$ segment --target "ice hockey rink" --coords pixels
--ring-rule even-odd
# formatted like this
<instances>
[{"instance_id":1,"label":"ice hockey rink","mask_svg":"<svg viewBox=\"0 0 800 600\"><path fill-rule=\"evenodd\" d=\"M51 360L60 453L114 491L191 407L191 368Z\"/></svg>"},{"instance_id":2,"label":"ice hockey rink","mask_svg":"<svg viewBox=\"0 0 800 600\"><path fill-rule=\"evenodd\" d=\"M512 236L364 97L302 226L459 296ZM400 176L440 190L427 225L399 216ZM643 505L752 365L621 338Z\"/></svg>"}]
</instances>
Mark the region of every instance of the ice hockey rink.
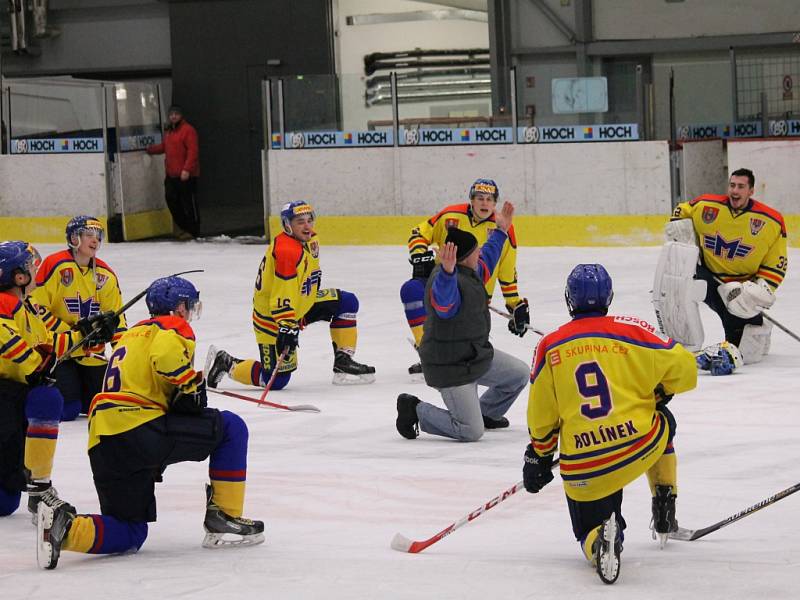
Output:
<instances>
[{"instance_id":1,"label":"ice hockey rink","mask_svg":"<svg viewBox=\"0 0 800 600\"><path fill-rule=\"evenodd\" d=\"M326 323L314 324L301 334L300 367L286 390L270 393L268 399L286 404L315 404L321 413L287 412L209 393L209 405L238 412L251 429L245 516L265 520L267 543L251 548L209 550L201 548L207 463L186 463L170 467L157 488L159 519L138 555L97 557L64 552L55 572L40 571L35 560L35 530L25 509L0 521L0 586L6 599L242 598L415 599L616 597L620 598L796 598L800 545L800 493L694 542L670 541L662 551L649 535L650 497L644 477L625 489L624 514L628 522L620 578L614 587L604 586L583 559L574 540L559 478L536 496L521 491L420 554L403 554L389 548L395 532L416 540L428 538L519 481L526 438L527 389L510 411L510 429L488 432L479 443L463 444L423 434L414 442L401 438L394 428L396 395L404 391L440 404L436 391L409 380L407 368L415 359L399 298L399 286L411 274L404 246L391 247L322 247L323 287L340 287L357 293L360 301L358 360L377 366L377 383L363 386L331 386L332 353ZM800 344L775 328L771 353L761 364L744 367L728 378L700 374L696 390L676 397L670 405L679 423L675 443L679 464L678 520L683 527L698 529L714 523L800 481L800 386L798 382ZM250 320L252 284L265 247L232 243L149 242L105 245L100 254L120 276L124 298L130 298L159 276L199 267L206 272L190 276L201 292L203 318L193 324L198 340L195 367L202 370L207 349L212 343L240 357L257 355ZM520 248L518 260L519 289L531 301L533 325L547 332L569 319L562 294L567 273L578 262L602 262L613 277L615 296L610 312L654 319L649 294L659 248L558 248ZM82 419L61 425L53 480L61 495L84 513L99 510L86 452L87 422ZM770 314L795 332L800 332L800 279L791 267ZM492 344L530 363L538 337L531 333L520 339L509 334L501 317L493 316ZM707 344L722 340L722 330L715 315L702 306ZM147 317L143 300L128 311L129 324ZM257 396L258 392L225 379L224 388ZM800 260L800 251L791 250L790 263ZM58 247L41 245L43 256ZM502 307L498 289L494 303Z\"/></svg>"}]
</instances>

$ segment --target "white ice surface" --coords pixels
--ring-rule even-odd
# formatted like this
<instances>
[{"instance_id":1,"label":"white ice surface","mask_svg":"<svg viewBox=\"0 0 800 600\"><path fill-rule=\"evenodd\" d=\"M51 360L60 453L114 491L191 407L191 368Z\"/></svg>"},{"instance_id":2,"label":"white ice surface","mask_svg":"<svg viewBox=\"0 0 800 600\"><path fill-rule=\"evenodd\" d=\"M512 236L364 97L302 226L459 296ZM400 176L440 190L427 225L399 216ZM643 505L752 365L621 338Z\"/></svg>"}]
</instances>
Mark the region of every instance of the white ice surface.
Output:
<instances>
[{"instance_id":1,"label":"white ice surface","mask_svg":"<svg viewBox=\"0 0 800 600\"><path fill-rule=\"evenodd\" d=\"M417 556L398 553L388 546L396 531L416 540L428 538L519 480L526 438L527 389L510 411L511 429L487 433L479 443L462 444L423 434L415 442L400 438L394 427L396 395L406 391L438 404L438 394L424 385L410 383L406 368L415 360L397 291L410 272L404 247L327 247L322 250L323 284L355 291L360 299L358 359L377 367L377 383L367 386L331 386L331 345L325 323L315 324L301 334L300 367L287 389L268 396L279 403L319 405L321 414L265 410L247 402L210 395L213 406L238 412L250 426L250 440L246 516L266 520L267 543L253 548L209 551L201 547L206 463L187 463L170 467L157 490L159 519L138 555L98 557L64 552L55 572L39 571L35 564L34 530L24 509L0 521L0 586L3 598L103 599L146 598L414 598L575 598L580 596L626 598L795 598L800 558L800 493L694 543L672 541L661 551L649 535L650 498L644 477L625 489L624 514L628 523L620 580L613 587L604 586L578 554L559 479L536 496L520 492ZM775 328L770 357L729 377L700 376L696 391L676 397L670 405L678 420L679 493L678 516L682 526L700 529L800 481L799 343ZM202 319L193 325L198 338L196 366L200 370L211 342L238 356L256 356L250 321L252 283L263 252L262 245L159 243L104 245L101 255L119 274L126 299L160 276L185 269L205 268L207 272L193 276L205 305ZM548 331L568 319L562 296L566 275L576 262L604 262L615 282L614 313L653 318L649 295L658 248L520 248L518 269L521 292L531 300L535 325ZM86 453L86 420L82 419L62 425L53 478L62 496L86 513L99 510ZM799 333L800 279L792 268L771 314ZM509 334L500 318L493 315L492 342L529 363L538 337L530 333L522 340ZM716 317L703 306L707 344L720 340L723 332ZM146 317L143 300L129 311L130 323ZM800 252L793 249L790 262L799 262ZM245 389L226 379L227 389Z\"/></svg>"}]
</instances>

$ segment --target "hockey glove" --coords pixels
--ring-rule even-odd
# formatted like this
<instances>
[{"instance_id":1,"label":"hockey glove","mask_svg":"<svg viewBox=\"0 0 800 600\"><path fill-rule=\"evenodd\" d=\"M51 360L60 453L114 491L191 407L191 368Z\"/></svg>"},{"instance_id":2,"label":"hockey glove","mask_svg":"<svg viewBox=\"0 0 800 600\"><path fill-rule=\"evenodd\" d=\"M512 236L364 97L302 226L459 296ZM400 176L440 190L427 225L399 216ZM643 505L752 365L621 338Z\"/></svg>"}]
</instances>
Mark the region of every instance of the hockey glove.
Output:
<instances>
[{"instance_id":1,"label":"hockey glove","mask_svg":"<svg viewBox=\"0 0 800 600\"><path fill-rule=\"evenodd\" d=\"M94 344L105 344L111 341L119 324L120 318L113 312L109 311L80 319L76 324L76 328L87 338L91 336L90 341Z\"/></svg>"},{"instance_id":2,"label":"hockey glove","mask_svg":"<svg viewBox=\"0 0 800 600\"><path fill-rule=\"evenodd\" d=\"M725 341L724 342L706 347L703 351L696 356L696 362L699 370L710 371L712 376L718 376L729 375L737 368L743 366L743 360L741 353L735 345Z\"/></svg>"},{"instance_id":3,"label":"hockey glove","mask_svg":"<svg viewBox=\"0 0 800 600\"><path fill-rule=\"evenodd\" d=\"M730 282L719 286L718 291L729 313L743 319L748 319L757 315L764 309L770 308L775 303L775 296L770 286L762 278L756 281L738 282Z\"/></svg>"},{"instance_id":4,"label":"hockey glove","mask_svg":"<svg viewBox=\"0 0 800 600\"><path fill-rule=\"evenodd\" d=\"M508 322L508 328L511 333L521 337L523 337L527 331L527 327L530 323L530 317L529 304L527 299L523 299L513 310L510 318Z\"/></svg>"},{"instance_id":5,"label":"hockey glove","mask_svg":"<svg viewBox=\"0 0 800 600\"><path fill-rule=\"evenodd\" d=\"M50 372L55 360L55 354L52 347L48 345L39 345L34 348L41 355L42 361L35 371L29 374L26 378L27 383L31 386L48 385L54 385L55 379L51 377Z\"/></svg>"},{"instance_id":6,"label":"hockey glove","mask_svg":"<svg viewBox=\"0 0 800 600\"><path fill-rule=\"evenodd\" d=\"M674 394L667 394L664 389L663 385L659 383L654 390L654 394L657 406L662 406L668 404L670 400L674 397Z\"/></svg>"},{"instance_id":7,"label":"hockey glove","mask_svg":"<svg viewBox=\"0 0 800 600\"><path fill-rule=\"evenodd\" d=\"M202 413L203 409L207 407L207 400L206 383L203 379L193 392L185 392L178 389L172 401L170 412L189 415Z\"/></svg>"},{"instance_id":8,"label":"hockey glove","mask_svg":"<svg viewBox=\"0 0 800 600\"><path fill-rule=\"evenodd\" d=\"M531 493L537 493L544 487L554 479L551 469L552 469L553 455L544 456L544 457L537 455L532 446L532 444L528 444L524 456L523 476L524 486L527 491Z\"/></svg>"},{"instance_id":9,"label":"hockey glove","mask_svg":"<svg viewBox=\"0 0 800 600\"><path fill-rule=\"evenodd\" d=\"M293 353L299 344L299 335L300 329L296 325L285 322L279 326L276 342L276 348L278 355L282 355L285 349L287 356Z\"/></svg>"},{"instance_id":10,"label":"hockey glove","mask_svg":"<svg viewBox=\"0 0 800 600\"><path fill-rule=\"evenodd\" d=\"M409 259L412 266L412 278L428 279L435 266L434 253L430 250L425 251L426 252L412 254Z\"/></svg>"}]
</instances>

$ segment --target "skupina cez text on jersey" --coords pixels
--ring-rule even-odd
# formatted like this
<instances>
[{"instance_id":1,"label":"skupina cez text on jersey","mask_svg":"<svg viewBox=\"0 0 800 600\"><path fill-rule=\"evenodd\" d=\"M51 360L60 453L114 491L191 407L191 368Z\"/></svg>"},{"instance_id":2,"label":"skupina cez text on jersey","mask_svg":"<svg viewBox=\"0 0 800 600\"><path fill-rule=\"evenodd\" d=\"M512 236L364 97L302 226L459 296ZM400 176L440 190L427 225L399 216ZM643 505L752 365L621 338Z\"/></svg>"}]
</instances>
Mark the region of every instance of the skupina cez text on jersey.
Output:
<instances>
[{"instance_id":1,"label":"skupina cez text on jersey","mask_svg":"<svg viewBox=\"0 0 800 600\"><path fill-rule=\"evenodd\" d=\"M559 448L561 474L567 496L579 502L602 498L620 489L643 473L658 460L667 447L668 433L666 419L656 411L655 387L660 383L668 395L692 389L696 385L697 371L693 355L675 341L660 334L654 326L635 317L621 316L579 316L543 338L538 345L532 368L528 423L534 449L541 456L552 454Z\"/></svg>"}]
</instances>

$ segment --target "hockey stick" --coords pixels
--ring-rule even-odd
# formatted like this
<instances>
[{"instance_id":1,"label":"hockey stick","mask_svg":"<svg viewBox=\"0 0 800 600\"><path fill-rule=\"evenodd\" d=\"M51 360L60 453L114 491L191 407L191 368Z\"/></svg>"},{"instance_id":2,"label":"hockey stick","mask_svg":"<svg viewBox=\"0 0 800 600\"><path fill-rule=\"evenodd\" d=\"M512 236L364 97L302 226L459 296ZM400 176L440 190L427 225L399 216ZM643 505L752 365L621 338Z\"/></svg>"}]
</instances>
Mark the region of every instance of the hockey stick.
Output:
<instances>
[{"instance_id":1,"label":"hockey stick","mask_svg":"<svg viewBox=\"0 0 800 600\"><path fill-rule=\"evenodd\" d=\"M458 520L428 539L419 541L413 541L399 533L396 533L391 542L391 548L397 551L416 554L424 550L449 535L456 530L477 518L484 513L508 498L524 487L524 482L520 481L515 484L500 494ZM559 462L559 458L554 459L552 467L555 468Z\"/></svg>"},{"instance_id":2,"label":"hockey stick","mask_svg":"<svg viewBox=\"0 0 800 600\"><path fill-rule=\"evenodd\" d=\"M495 307L490 304L488 307L490 311L491 311L509 320L513 318L510 314ZM544 333L540 330L535 328L529 324L525 324L526 329L535 333L540 336L544 336Z\"/></svg>"},{"instance_id":3,"label":"hockey stick","mask_svg":"<svg viewBox=\"0 0 800 600\"><path fill-rule=\"evenodd\" d=\"M263 405L267 405L265 399L273 384L276 378L278 372L280 368L283 364L288 354L288 348L284 348L278 359L276 364L262 394L259 401Z\"/></svg>"},{"instance_id":4,"label":"hockey stick","mask_svg":"<svg viewBox=\"0 0 800 600\"><path fill-rule=\"evenodd\" d=\"M266 406L291 411L320 412L320 409L312 405L287 405L271 402L266 400L262 401L257 398L224 390L220 390L213 388L207 388L207 390L218 394L251 402L255 403L261 406Z\"/></svg>"},{"instance_id":5,"label":"hockey stick","mask_svg":"<svg viewBox=\"0 0 800 600\"><path fill-rule=\"evenodd\" d=\"M695 530L684 529L679 527L678 530L669 534L669 538L684 541L694 541L716 531L741 519L770 505L796 492L800 491L800 483L796 484L773 495L749 507L714 524L707 527Z\"/></svg>"},{"instance_id":6,"label":"hockey stick","mask_svg":"<svg viewBox=\"0 0 800 600\"><path fill-rule=\"evenodd\" d=\"M788 335L800 343L800 337L782 324L769 315L766 310L761 309L760 313L762 317L783 331ZM721 285L725 285L723 281L715 275L713 275L714 280Z\"/></svg>"},{"instance_id":7,"label":"hockey stick","mask_svg":"<svg viewBox=\"0 0 800 600\"><path fill-rule=\"evenodd\" d=\"M97 334L99 330L93 328L86 336L69 348L62 356L57 358L50 370L50 375L52 375L56 367L71 356L71 354L84 345ZM143 297L146 295L150 288L150 285L126 303L119 309L113 313L113 317L118 317L130 308ZM203 268L176 273L166 277L176 277L184 274L204 272Z\"/></svg>"}]
</instances>

